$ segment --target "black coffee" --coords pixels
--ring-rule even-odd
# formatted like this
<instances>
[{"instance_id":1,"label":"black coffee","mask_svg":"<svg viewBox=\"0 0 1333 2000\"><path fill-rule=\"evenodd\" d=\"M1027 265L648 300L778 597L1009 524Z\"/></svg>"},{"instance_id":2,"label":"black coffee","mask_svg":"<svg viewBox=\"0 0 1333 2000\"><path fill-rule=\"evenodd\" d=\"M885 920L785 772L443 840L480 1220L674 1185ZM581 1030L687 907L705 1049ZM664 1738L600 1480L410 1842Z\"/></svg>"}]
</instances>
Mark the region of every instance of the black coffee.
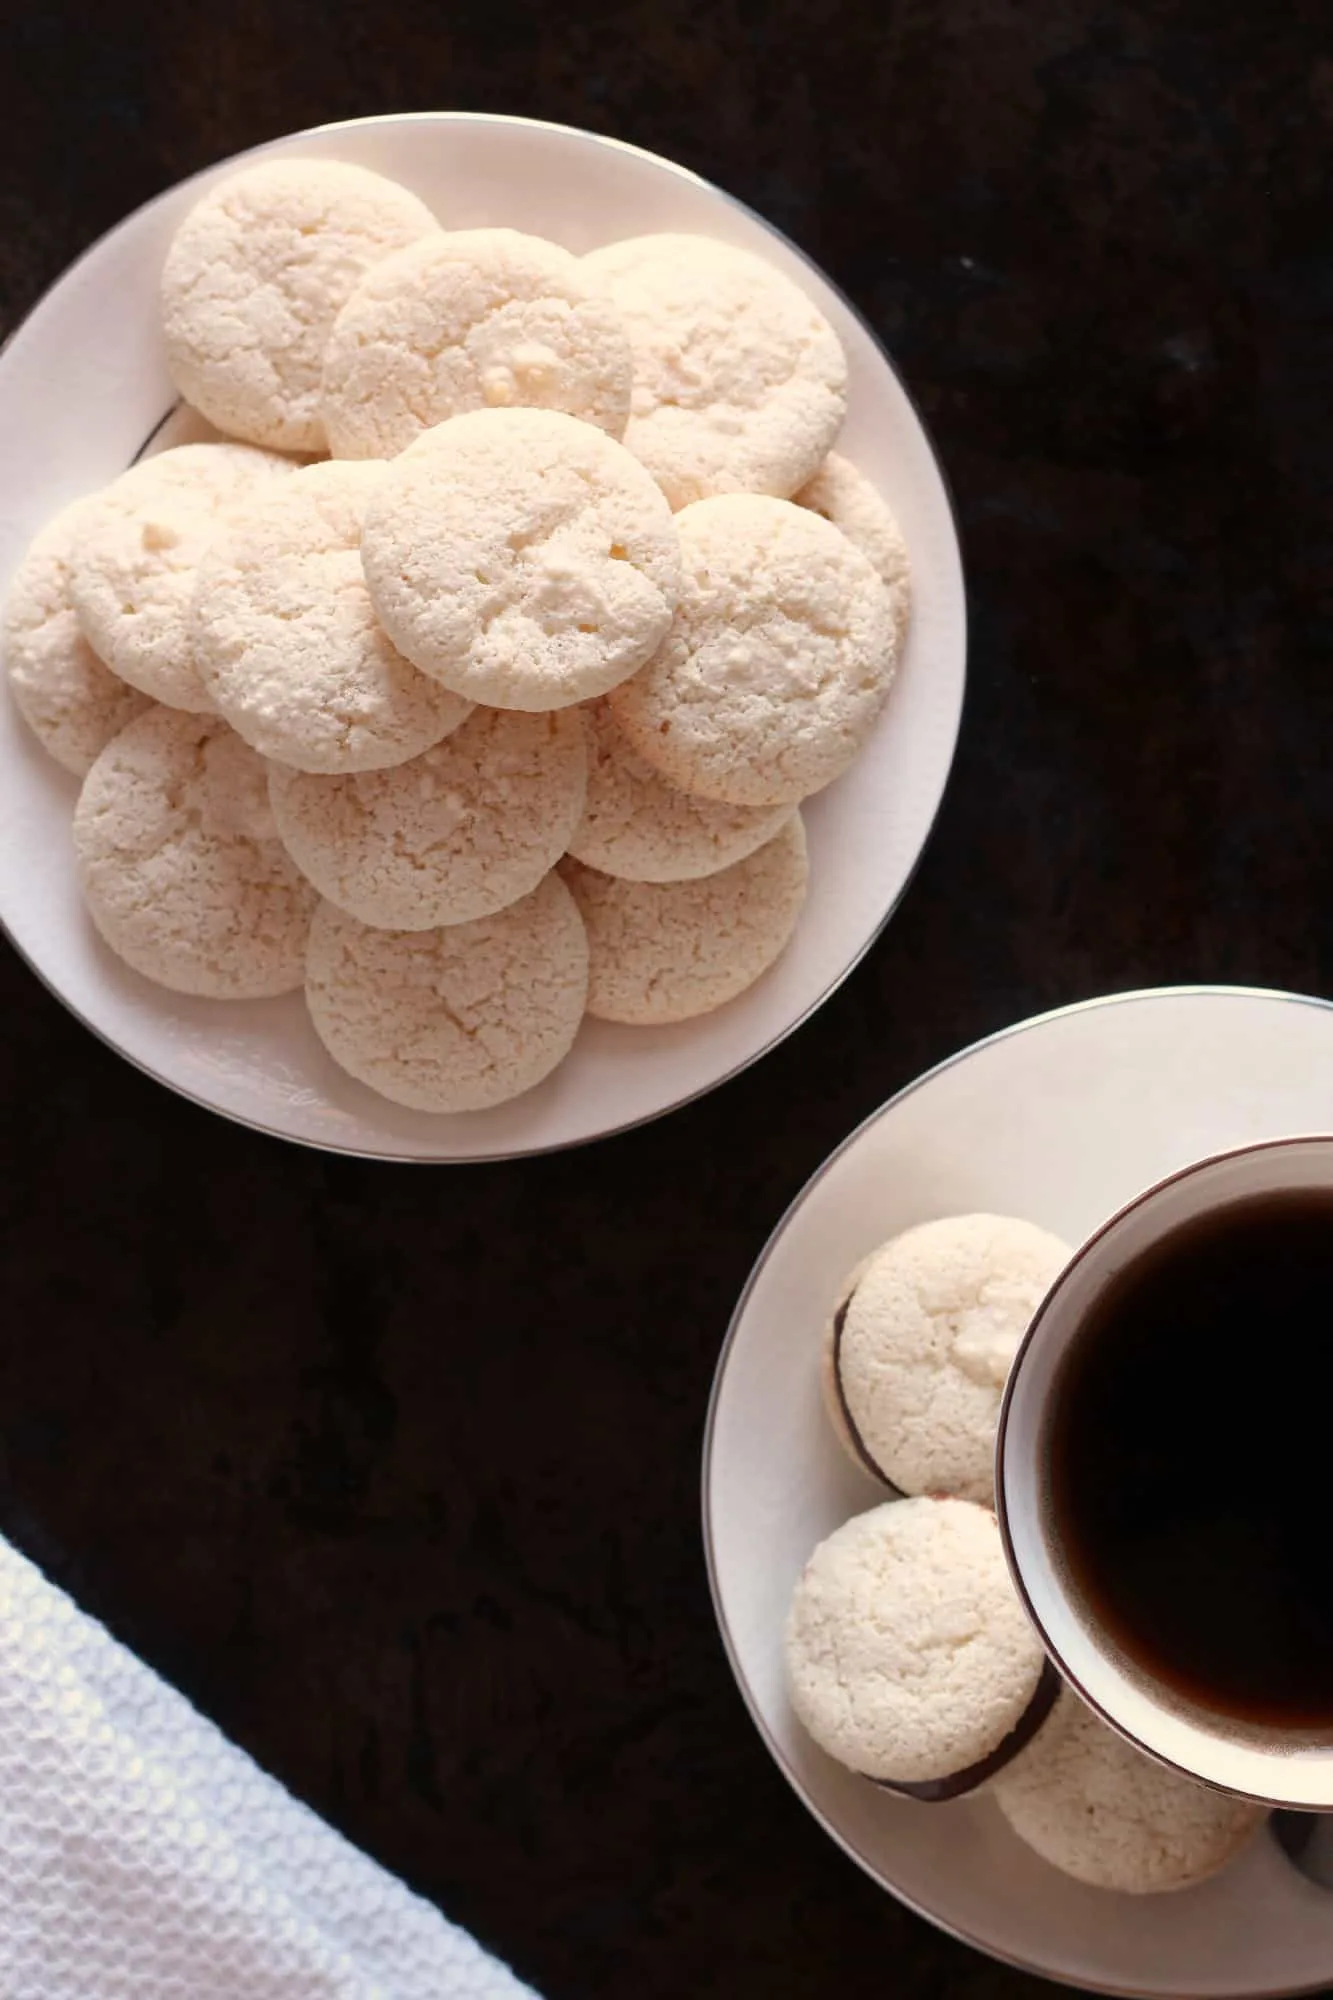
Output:
<instances>
[{"instance_id":1,"label":"black coffee","mask_svg":"<svg viewBox=\"0 0 1333 2000\"><path fill-rule=\"evenodd\" d=\"M1112 1283L1086 1324L1056 1383L1050 1422L1051 1500L1078 1589L1126 1655L1161 1682L1206 1708L1262 1728L1312 1733L1333 1730L1333 1195L1302 1193L1258 1197L1214 1212L1170 1234Z\"/></svg>"}]
</instances>

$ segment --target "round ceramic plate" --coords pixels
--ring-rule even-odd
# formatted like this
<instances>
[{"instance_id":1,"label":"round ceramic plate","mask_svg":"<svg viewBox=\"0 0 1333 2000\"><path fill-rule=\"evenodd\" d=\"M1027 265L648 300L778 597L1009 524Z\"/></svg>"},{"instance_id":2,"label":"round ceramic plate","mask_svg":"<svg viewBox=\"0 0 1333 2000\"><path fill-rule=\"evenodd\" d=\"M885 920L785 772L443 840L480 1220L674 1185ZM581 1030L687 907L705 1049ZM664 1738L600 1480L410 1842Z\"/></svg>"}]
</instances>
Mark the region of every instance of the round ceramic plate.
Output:
<instances>
[{"instance_id":1,"label":"round ceramic plate","mask_svg":"<svg viewBox=\"0 0 1333 2000\"><path fill-rule=\"evenodd\" d=\"M934 1807L890 1797L827 1760L800 1731L785 1699L782 1634L790 1591L812 1547L847 1517L884 1497L836 1446L822 1408L818 1363L820 1332L841 1277L878 1242L920 1221L948 1213L991 1211L1025 1216L1075 1242L1147 1184L1208 1153L1275 1135L1333 1131L1333 1006L1280 994L1197 988L1120 996L1036 1019L946 1062L874 1114L815 1175L779 1225L747 1284L720 1360L705 1448L704 1523L715 1606L733 1668L756 1725L785 1776L820 1823L877 1882L944 1929L988 1953L1045 1976L1100 1991L1153 1996L1262 1996L1309 1990L1333 1984L1333 1892L1320 1891L1287 1864L1266 1829L1220 1877L1183 1893L1133 1899L1087 1888L1056 1872L1020 1843L985 1797Z\"/></svg>"},{"instance_id":2,"label":"round ceramic plate","mask_svg":"<svg viewBox=\"0 0 1333 2000\"><path fill-rule=\"evenodd\" d=\"M849 974L901 897L933 823L953 755L964 688L965 612L960 556L948 495L926 434L885 354L861 319L803 256L745 207L687 171L633 148L566 128L477 114L430 114L366 120L295 135L243 158L288 151L356 162L409 184L453 227L504 223L557 239L578 253L626 235L663 230L698 232L751 250L778 266L815 300L838 330L850 359L850 411L840 446L881 488L898 515L914 562L915 613L903 668L878 732L853 771L807 807L813 890L790 949L753 990L717 1013L678 1027L649 1030L586 1022L571 1058L537 1091L487 1113L438 1118L396 1108L337 1071L316 1040L300 997L230 1006L175 997L139 979L100 946L83 912L72 868L70 821L77 786L38 749L8 700L0 701L0 920L35 970L86 1024L149 1074L215 1111L275 1134L336 1150L397 1159L462 1160L542 1151L578 1143L653 1118L723 1082L787 1035ZM19 329L0 358L0 589L35 532L64 504L108 481L132 460L174 402L156 319L156 278L174 225L206 186L237 166L235 159L173 190L130 217L79 260Z\"/></svg>"}]
</instances>

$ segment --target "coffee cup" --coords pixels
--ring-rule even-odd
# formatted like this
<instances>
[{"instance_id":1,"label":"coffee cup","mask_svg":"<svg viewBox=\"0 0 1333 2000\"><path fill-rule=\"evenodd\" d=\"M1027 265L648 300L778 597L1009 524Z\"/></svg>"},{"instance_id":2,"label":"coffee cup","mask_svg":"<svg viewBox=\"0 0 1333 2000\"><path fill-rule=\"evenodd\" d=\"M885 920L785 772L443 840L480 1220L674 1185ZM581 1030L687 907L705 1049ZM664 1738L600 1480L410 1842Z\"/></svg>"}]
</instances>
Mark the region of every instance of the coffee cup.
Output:
<instances>
[{"instance_id":1,"label":"coffee cup","mask_svg":"<svg viewBox=\"0 0 1333 2000\"><path fill-rule=\"evenodd\" d=\"M1248 1147L1200 1161L1141 1193L1083 1243L1035 1315L1009 1375L999 1426L996 1489L1000 1522L1014 1578L1053 1661L1074 1690L1120 1732L1154 1757L1216 1787L1274 1805L1333 1812L1333 1520L1327 1467L1333 1400L1333 1137L1298 1137Z\"/></svg>"}]
</instances>

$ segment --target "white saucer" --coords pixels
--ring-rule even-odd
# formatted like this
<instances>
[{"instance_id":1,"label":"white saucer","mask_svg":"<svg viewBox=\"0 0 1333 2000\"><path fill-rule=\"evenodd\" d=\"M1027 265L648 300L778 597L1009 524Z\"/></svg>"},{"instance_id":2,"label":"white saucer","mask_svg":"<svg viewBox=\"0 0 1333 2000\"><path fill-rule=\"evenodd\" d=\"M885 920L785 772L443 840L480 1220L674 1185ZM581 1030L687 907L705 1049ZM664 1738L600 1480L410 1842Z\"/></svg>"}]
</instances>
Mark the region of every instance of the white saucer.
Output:
<instances>
[{"instance_id":1,"label":"white saucer","mask_svg":"<svg viewBox=\"0 0 1333 2000\"><path fill-rule=\"evenodd\" d=\"M1083 1887L1050 1868L1021 1844L985 1798L936 1807L893 1798L845 1772L817 1751L794 1722L784 1692L782 1633L790 1590L811 1548L845 1518L884 1497L835 1445L822 1408L818 1375L819 1333L840 1279L877 1242L919 1221L947 1213L991 1210L1027 1217L1075 1242L1144 1185L1204 1154L1264 1137L1333 1130L1333 1006L1292 996L1230 989L1179 989L1114 997L1029 1021L946 1062L875 1113L811 1179L768 1242L738 1306L719 1365L705 1446L703 1515L715 1606L733 1669L757 1727L786 1778L826 1830L882 1886L954 1936L1018 1967L1086 1988L1143 1996L1271 1996L1333 1985L1333 1893L1319 1890L1288 1866L1266 1831L1217 1879L1180 1894L1132 1899Z\"/></svg>"},{"instance_id":2,"label":"white saucer","mask_svg":"<svg viewBox=\"0 0 1333 2000\"><path fill-rule=\"evenodd\" d=\"M337 1071L313 1035L301 998L231 1006L177 998L139 979L101 947L87 922L74 878L69 827L76 787L38 748L7 699L0 698L0 921L37 972L82 1021L148 1073L210 1109L279 1136L365 1156L438 1161L510 1156L572 1145L655 1117L715 1087L787 1036L849 973L892 913L925 844L945 786L958 729L964 685L965 611L960 555L949 501L931 446L903 387L867 325L804 257L748 209L680 167L609 139L520 119L458 113L372 119L295 135L242 158L285 150L358 162L411 185L454 227L506 222L583 250L625 235L661 230L699 232L750 249L778 266L815 299L842 336L851 367L850 411L840 446L880 487L899 516L914 564L915 614L902 672L876 736L852 772L807 808L813 892L789 951L751 992L703 1020L654 1031L587 1022L571 1059L540 1089L496 1111L441 1119L396 1108ZM0 356L0 592L33 534L66 502L106 482L130 462L173 402L155 317L156 278L172 228L205 186L238 164L232 159L141 208L80 259L36 308Z\"/></svg>"}]
</instances>

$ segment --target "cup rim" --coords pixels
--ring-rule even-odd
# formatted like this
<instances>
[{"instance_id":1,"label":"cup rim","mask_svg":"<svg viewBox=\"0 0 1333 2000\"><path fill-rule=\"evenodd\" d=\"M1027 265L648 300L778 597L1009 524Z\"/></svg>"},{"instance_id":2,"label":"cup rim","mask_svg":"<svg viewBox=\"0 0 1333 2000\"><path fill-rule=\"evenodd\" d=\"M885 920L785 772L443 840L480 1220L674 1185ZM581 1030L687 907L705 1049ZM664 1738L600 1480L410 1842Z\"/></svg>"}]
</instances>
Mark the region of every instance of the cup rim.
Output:
<instances>
[{"instance_id":1,"label":"cup rim","mask_svg":"<svg viewBox=\"0 0 1333 2000\"><path fill-rule=\"evenodd\" d=\"M997 1426L994 1482L996 1519L1011 1580L1046 1654L1075 1695L1121 1737L1154 1761L1214 1790L1276 1810L1333 1811L1333 1757L1329 1758L1330 1775L1327 1804L1321 1807L1207 1777L1154 1746L1147 1745L1088 1691L1050 1634L1046 1620L1039 1614L1015 1551L1004 1470L1012 1407L1022 1367L1067 1280L1123 1222L1171 1188L1229 1161L1316 1144L1333 1147L1332 1131L1311 1131L1252 1141L1204 1155L1148 1184L1106 1217L1077 1247L1042 1300L1024 1332L1006 1378Z\"/></svg>"}]
</instances>

